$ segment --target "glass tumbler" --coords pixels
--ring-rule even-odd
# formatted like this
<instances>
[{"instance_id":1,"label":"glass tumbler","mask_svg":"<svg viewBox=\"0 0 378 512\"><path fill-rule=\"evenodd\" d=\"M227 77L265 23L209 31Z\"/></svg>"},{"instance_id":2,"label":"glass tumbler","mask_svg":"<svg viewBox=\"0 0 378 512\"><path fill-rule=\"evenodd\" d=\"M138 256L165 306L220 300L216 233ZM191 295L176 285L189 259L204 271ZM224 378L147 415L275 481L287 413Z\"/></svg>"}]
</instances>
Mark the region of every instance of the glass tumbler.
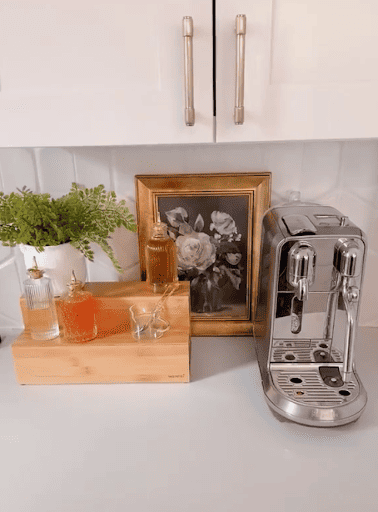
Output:
<instances>
[{"instance_id":1,"label":"glass tumbler","mask_svg":"<svg viewBox=\"0 0 378 512\"><path fill-rule=\"evenodd\" d=\"M168 331L170 327L170 323L160 317L160 311L158 311L152 306L135 304L129 307L130 315L132 336L138 341L153 341L162 337L164 333Z\"/></svg>"}]
</instances>

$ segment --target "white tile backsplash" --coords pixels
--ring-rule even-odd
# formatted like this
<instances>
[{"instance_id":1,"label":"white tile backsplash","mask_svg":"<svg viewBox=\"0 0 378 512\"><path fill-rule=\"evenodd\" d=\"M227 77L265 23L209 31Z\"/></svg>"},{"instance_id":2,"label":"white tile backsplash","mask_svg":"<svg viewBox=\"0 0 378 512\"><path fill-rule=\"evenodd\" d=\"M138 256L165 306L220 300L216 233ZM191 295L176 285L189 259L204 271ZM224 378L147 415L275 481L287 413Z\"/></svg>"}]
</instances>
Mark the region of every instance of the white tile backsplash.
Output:
<instances>
[{"instance_id":1,"label":"white tile backsplash","mask_svg":"<svg viewBox=\"0 0 378 512\"><path fill-rule=\"evenodd\" d=\"M46 148L24 149L14 148L0 149L0 187L6 194L25 185L34 190L48 192L57 197L69 192L72 180L91 188L101 183L108 189L114 189L119 199L126 199L131 212L136 213L134 175L139 174L231 172L258 170L268 170L272 172L272 205L277 204L287 199L290 190L300 190L302 200L313 200L336 207L363 229L368 236L369 248L360 319L363 325L378 326L378 213L378 140L363 141L347 141L211 144L77 148ZM139 280L139 259L137 235L120 228L110 242L124 270L124 274L117 274L110 261L99 247L95 247L95 261L87 265L90 280ZM0 327L22 327L19 305L24 268L19 250L0 247Z\"/></svg>"},{"instance_id":2,"label":"white tile backsplash","mask_svg":"<svg viewBox=\"0 0 378 512\"><path fill-rule=\"evenodd\" d=\"M1 278L0 293L0 328L19 328L22 324L21 312L19 307L20 287L20 280L26 279L26 275L21 276L18 268L16 259L19 252L17 248L1 247L0 254L0 274Z\"/></svg>"},{"instance_id":3,"label":"white tile backsplash","mask_svg":"<svg viewBox=\"0 0 378 512\"><path fill-rule=\"evenodd\" d=\"M316 202L321 201L322 195L329 192L337 187L338 183L340 162L340 152L341 148L339 142L325 141L327 142L305 142L304 147L301 178L300 185L300 190L307 199Z\"/></svg>"},{"instance_id":4,"label":"white tile backsplash","mask_svg":"<svg viewBox=\"0 0 378 512\"><path fill-rule=\"evenodd\" d=\"M30 149L26 149L0 148L0 162L1 180L3 191L7 194L19 188L21 189L24 185L34 191L38 192L40 185L38 179L34 151Z\"/></svg>"},{"instance_id":5,"label":"white tile backsplash","mask_svg":"<svg viewBox=\"0 0 378 512\"><path fill-rule=\"evenodd\" d=\"M36 159L36 163L38 170L38 174L41 184L41 192L50 192L55 197L59 197L65 194L67 194L71 187L72 182L77 181L74 165L74 159L72 151L61 148L35 148Z\"/></svg>"},{"instance_id":6,"label":"white tile backsplash","mask_svg":"<svg viewBox=\"0 0 378 512\"><path fill-rule=\"evenodd\" d=\"M275 205L286 201L290 190L300 190L302 173L302 166L304 150L304 142L280 143L269 143L264 146L264 163L263 168L272 172L272 183L273 187L272 194L272 204Z\"/></svg>"},{"instance_id":7,"label":"white tile backsplash","mask_svg":"<svg viewBox=\"0 0 378 512\"><path fill-rule=\"evenodd\" d=\"M368 202L373 203L378 207L378 173L377 169L378 153L378 144L374 141L351 141L342 144L341 165L341 176L343 187L362 199Z\"/></svg>"},{"instance_id":8,"label":"white tile backsplash","mask_svg":"<svg viewBox=\"0 0 378 512\"><path fill-rule=\"evenodd\" d=\"M378 317L377 313L378 307L378 299L377 295L378 283L378 254L368 251L365 268L365 276L362 289L362 297L360 307L360 315L359 320L361 325L376 327L378 326Z\"/></svg>"},{"instance_id":9,"label":"white tile backsplash","mask_svg":"<svg viewBox=\"0 0 378 512\"><path fill-rule=\"evenodd\" d=\"M104 185L106 190L109 190L111 185L110 174L111 154L109 148L98 147L86 148L76 148L72 149L74 160L76 179L77 183L84 185L85 187L92 188L100 184L100 183Z\"/></svg>"},{"instance_id":10,"label":"white tile backsplash","mask_svg":"<svg viewBox=\"0 0 378 512\"><path fill-rule=\"evenodd\" d=\"M118 281L118 272L114 267L111 261L104 252L101 247L96 244L91 244L94 254L94 262L87 260L87 281Z\"/></svg>"},{"instance_id":11,"label":"white tile backsplash","mask_svg":"<svg viewBox=\"0 0 378 512\"><path fill-rule=\"evenodd\" d=\"M232 144L209 144L205 145L190 145L184 146L184 151L185 159L182 173L204 173L228 171L229 172L238 172L249 171L252 169L262 169L264 156L264 144L256 144L252 145L240 144L236 145Z\"/></svg>"},{"instance_id":12,"label":"white tile backsplash","mask_svg":"<svg viewBox=\"0 0 378 512\"><path fill-rule=\"evenodd\" d=\"M378 256L378 212L376 207L372 206L371 209L371 213L366 220L365 228L364 230L368 237L368 243L369 251L373 253ZM376 272L378 276L378 267L377 268Z\"/></svg>"},{"instance_id":13,"label":"white tile backsplash","mask_svg":"<svg viewBox=\"0 0 378 512\"><path fill-rule=\"evenodd\" d=\"M378 181L377 165L378 157L378 146L377 141L356 140L342 143L341 167L342 173L342 180L345 187L352 190L359 187L377 187Z\"/></svg>"}]
</instances>

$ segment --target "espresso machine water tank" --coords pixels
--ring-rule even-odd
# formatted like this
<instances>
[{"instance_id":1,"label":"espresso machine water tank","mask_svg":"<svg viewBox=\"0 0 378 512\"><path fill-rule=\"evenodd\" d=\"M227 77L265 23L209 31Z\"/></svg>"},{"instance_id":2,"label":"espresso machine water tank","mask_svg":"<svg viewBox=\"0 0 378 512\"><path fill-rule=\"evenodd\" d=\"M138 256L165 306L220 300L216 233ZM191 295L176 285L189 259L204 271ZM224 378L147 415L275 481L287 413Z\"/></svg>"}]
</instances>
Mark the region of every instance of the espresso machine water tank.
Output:
<instances>
[{"instance_id":1,"label":"espresso machine water tank","mask_svg":"<svg viewBox=\"0 0 378 512\"><path fill-rule=\"evenodd\" d=\"M296 422L312 426L338 426L354 421L361 415L367 400L366 392L356 372L354 361L354 351L357 335L357 325L366 250L366 239L364 233L347 218L334 208L296 201L271 209L263 217L263 235L260 263L258 303L255 321L255 342L264 391L269 406L277 413Z\"/></svg>"}]
</instances>

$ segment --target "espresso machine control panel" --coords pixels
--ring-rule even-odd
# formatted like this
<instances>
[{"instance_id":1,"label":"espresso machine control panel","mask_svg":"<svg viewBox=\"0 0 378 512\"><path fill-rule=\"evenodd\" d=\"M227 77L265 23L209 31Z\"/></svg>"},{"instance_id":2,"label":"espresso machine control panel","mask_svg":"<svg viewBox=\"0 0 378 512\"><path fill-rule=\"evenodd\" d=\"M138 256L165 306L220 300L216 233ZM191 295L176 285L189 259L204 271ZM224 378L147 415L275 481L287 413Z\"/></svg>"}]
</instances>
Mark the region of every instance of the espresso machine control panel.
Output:
<instances>
[{"instance_id":1,"label":"espresso machine control panel","mask_svg":"<svg viewBox=\"0 0 378 512\"><path fill-rule=\"evenodd\" d=\"M364 233L346 217L334 208L296 202L269 210L264 217L258 304L256 319L261 335L256 338L256 347L263 385L268 404L277 412L294 421L312 426L335 426L351 422L358 418L366 404L366 393L355 370L354 359L354 350L357 334L357 324L366 249L366 241Z\"/></svg>"}]
</instances>

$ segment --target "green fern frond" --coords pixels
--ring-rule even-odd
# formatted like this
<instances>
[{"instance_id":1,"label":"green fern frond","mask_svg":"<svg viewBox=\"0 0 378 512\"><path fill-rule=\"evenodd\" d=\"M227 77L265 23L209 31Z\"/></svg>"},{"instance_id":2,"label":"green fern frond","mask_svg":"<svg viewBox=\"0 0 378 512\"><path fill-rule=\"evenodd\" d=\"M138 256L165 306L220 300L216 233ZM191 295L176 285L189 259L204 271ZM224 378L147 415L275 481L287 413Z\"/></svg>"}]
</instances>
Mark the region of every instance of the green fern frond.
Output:
<instances>
[{"instance_id":1,"label":"green fern frond","mask_svg":"<svg viewBox=\"0 0 378 512\"><path fill-rule=\"evenodd\" d=\"M45 246L55 246L68 242L83 253L92 262L95 255L88 245L92 242L97 243L109 257L117 271L123 272L107 239L117 228L123 227L132 232L137 232L137 227L134 216L130 212L124 200L118 201L114 191L106 192L105 187L101 184L93 188L84 188L73 182L69 193L57 199L52 198L48 193L34 193L25 186L21 189L8 195L0 191L0 240L4 245L11 246L22 243L33 246L42 252Z\"/></svg>"}]
</instances>

